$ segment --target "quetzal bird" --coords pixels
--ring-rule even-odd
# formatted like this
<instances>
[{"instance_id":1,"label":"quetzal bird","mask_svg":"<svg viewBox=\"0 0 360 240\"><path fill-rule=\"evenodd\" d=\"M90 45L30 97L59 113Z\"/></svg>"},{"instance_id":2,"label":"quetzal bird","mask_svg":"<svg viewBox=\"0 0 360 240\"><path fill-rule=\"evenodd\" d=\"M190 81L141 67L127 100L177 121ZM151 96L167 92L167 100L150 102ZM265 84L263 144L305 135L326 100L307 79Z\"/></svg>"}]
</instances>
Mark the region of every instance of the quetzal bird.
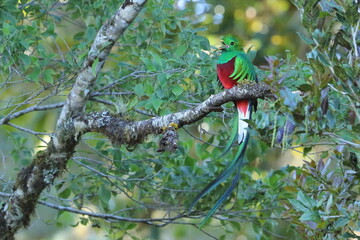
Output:
<instances>
[{"instance_id":1,"label":"quetzal bird","mask_svg":"<svg viewBox=\"0 0 360 240\"><path fill-rule=\"evenodd\" d=\"M232 160L227 168L215 179L206 186L196 197L190 206L189 213L199 200L228 178L232 173L236 171L235 177L231 182L228 188L209 212L200 225L204 225L211 216L232 192L236 186L240 178L240 169L244 163L244 158L245 152L248 142L249 137L247 129L248 123L242 120L250 119L253 106L256 105L256 100L248 99L233 102L237 108L238 116L237 122L232 130L232 135L229 142L226 146L224 152L220 157L224 156L230 149L236 141L240 144L235 156ZM257 79L254 65L253 65L245 52L244 53L242 42L234 36L229 35L222 38L222 42L221 53L217 62L217 75L220 82L226 90L235 86L240 82L244 80L257 81Z\"/></svg>"}]
</instances>

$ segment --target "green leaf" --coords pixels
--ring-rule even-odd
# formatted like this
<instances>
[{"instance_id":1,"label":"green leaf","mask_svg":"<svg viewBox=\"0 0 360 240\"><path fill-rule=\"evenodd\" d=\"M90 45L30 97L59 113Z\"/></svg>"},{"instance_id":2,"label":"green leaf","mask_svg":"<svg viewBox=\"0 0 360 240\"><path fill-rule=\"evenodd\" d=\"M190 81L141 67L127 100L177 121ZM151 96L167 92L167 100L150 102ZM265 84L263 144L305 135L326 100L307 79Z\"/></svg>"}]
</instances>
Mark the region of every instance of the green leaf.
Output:
<instances>
[{"instance_id":1,"label":"green leaf","mask_svg":"<svg viewBox=\"0 0 360 240\"><path fill-rule=\"evenodd\" d=\"M122 157L122 153L120 149L117 148L113 150L112 153L114 166L118 169L122 169L124 166L122 160L121 162Z\"/></svg>"},{"instance_id":2,"label":"green leaf","mask_svg":"<svg viewBox=\"0 0 360 240\"><path fill-rule=\"evenodd\" d=\"M157 79L159 83L161 86L165 86L167 83L167 79L168 81L166 73L160 73L158 74L157 75Z\"/></svg>"},{"instance_id":3,"label":"green leaf","mask_svg":"<svg viewBox=\"0 0 360 240\"><path fill-rule=\"evenodd\" d=\"M350 220L350 219L346 217L341 217L343 218L339 218L335 223L334 226L335 230L337 228L341 228L348 224Z\"/></svg>"},{"instance_id":4,"label":"green leaf","mask_svg":"<svg viewBox=\"0 0 360 240\"><path fill-rule=\"evenodd\" d=\"M329 213L330 211L331 206L332 206L334 201L333 200L333 194L330 194L330 195L326 204L325 209L325 213Z\"/></svg>"},{"instance_id":5,"label":"green leaf","mask_svg":"<svg viewBox=\"0 0 360 240\"><path fill-rule=\"evenodd\" d=\"M96 58L93 63L91 67L92 67L92 72L95 76L96 74L96 72L97 66L99 62L99 58Z\"/></svg>"},{"instance_id":6,"label":"green leaf","mask_svg":"<svg viewBox=\"0 0 360 240\"><path fill-rule=\"evenodd\" d=\"M304 147L303 150L303 154L304 158L312 149L312 146L308 147Z\"/></svg>"},{"instance_id":7,"label":"green leaf","mask_svg":"<svg viewBox=\"0 0 360 240\"><path fill-rule=\"evenodd\" d=\"M95 28L92 26L88 26L86 29L84 36L88 43L93 41L95 37L97 32Z\"/></svg>"},{"instance_id":8,"label":"green leaf","mask_svg":"<svg viewBox=\"0 0 360 240\"><path fill-rule=\"evenodd\" d=\"M312 221L317 222L321 220L320 216L319 216L318 212L310 211L308 211L303 214L302 215L299 219L301 221Z\"/></svg>"},{"instance_id":9,"label":"green leaf","mask_svg":"<svg viewBox=\"0 0 360 240\"><path fill-rule=\"evenodd\" d=\"M24 54L21 54L20 56L21 60L25 66L26 68L30 65L31 61L31 59L28 55Z\"/></svg>"},{"instance_id":10,"label":"green leaf","mask_svg":"<svg viewBox=\"0 0 360 240\"><path fill-rule=\"evenodd\" d=\"M305 212L309 211L309 208L305 207L300 201L293 199L289 199L289 201L293 206L296 210L303 212Z\"/></svg>"},{"instance_id":11,"label":"green leaf","mask_svg":"<svg viewBox=\"0 0 360 240\"><path fill-rule=\"evenodd\" d=\"M306 37L303 33L299 32L297 32L298 35L306 44L314 46L316 45L313 39Z\"/></svg>"},{"instance_id":12,"label":"green leaf","mask_svg":"<svg viewBox=\"0 0 360 240\"><path fill-rule=\"evenodd\" d=\"M29 76L30 80L37 82L39 81L39 77L41 72L40 69L41 68L36 67L35 69L34 67Z\"/></svg>"},{"instance_id":13,"label":"green leaf","mask_svg":"<svg viewBox=\"0 0 360 240\"><path fill-rule=\"evenodd\" d=\"M341 9L342 9L340 5L339 5L334 1L320 1L319 3L323 10L327 12L332 12L334 8L335 9L339 11L341 11Z\"/></svg>"},{"instance_id":14,"label":"green leaf","mask_svg":"<svg viewBox=\"0 0 360 240\"><path fill-rule=\"evenodd\" d=\"M40 55L42 57L45 59L47 59L48 56L47 55L46 49L45 49L44 45L40 43L40 44L37 45L37 51Z\"/></svg>"},{"instance_id":15,"label":"green leaf","mask_svg":"<svg viewBox=\"0 0 360 240\"><path fill-rule=\"evenodd\" d=\"M127 225L126 229L129 230L133 229L138 226L136 223L127 223Z\"/></svg>"},{"instance_id":16,"label":"green leaf","mask_svg":"<svg viewBox=\"0 0 360 240\"><path fill-rule=\"evenodd\" d=\"M42 35L47 37L50 36L54 36L55 38L56 34L54 30L55 30L55 27L53 23L51 23L47 25L47 27L46 31L45 31L41 34L44 34Z\"/></svg>"},{"instance_id":17,"label":"green leaf","mask_svg":"<svg viewBox=\"0 0 360 240\"><path fill-rule=\"evenodd\" d=\"M163 62L160 56L154 52L152 52L148 53L152 56L152 60L154 63L157 70L161 70L163 67Z\"/></svg>"},{"instance_id":18,"label":"green leaf","mask_svg":"<svg viewBox=\"0 0 360 240\"><path fill-rule=\"evenodd\" d=\"M158 111L160 107L163 102L161 99L156 99L158 98L152 100L152 104L156 111Z\"/></svg>"},{"instance_id":19,"label":"green leaf","mask_svg":"<svg viewBox=\"0 0 360 240\"><path fill-rule=\"evenodd\" d=\"M196 159L195 159L191 157L188 156L185 158L184 165L189 166L193 168L196 164Z\"/></svg>"},{"instance_id":20,"label":"green leaf","mask_svg":"<svg viewBox=\"0 0 360 240\"><path fill-rule=\"evenodd\" d=\"M310 209L312 209L315 205L316 207L316 201L313 199L309 197L301 191L299 191L297 196L297 200L298 200L305 206Z\"/></svg>"},{"instance_id":21,"label":"green leaf","mask_svg":"<svg viewBox=\"0 0 360 240\"><path fill-rule=\"evenodd\" d=\"M326 57L323 53L319 52L318 53L318 58L321 63L326 66L330 66L330 64L326 58Z\"/></svg>"},{"instance_id":22,"label":"green leaf","mask_svg":"<svg viewBox=\"0 0 360 240\"><path fill-rule=\"evenodd\" d=\"M358 239L359 240L360 238L360 236L356 235L352 233L347 232L343 234L342 237L346 238L344 239L349 239L353 238L354 239Z\"/></svg>"},{"instance_id":23,"label":"green leaf","mask_svg":"<svg viewBox=\"0 0 360 240\"><path fill-rule=\"evenodd\" d=\"M310 62L312 69L313 67L314 72L321 73L325 72L324 71L324 67L318 60L314 59L309 59L309 63Z\"/></svg>"},{"instance_id":24,"label":"green leaf","mask_svg":"<svg viewBox=\"0 0 360 240\"><path fill-rule=\"evenodd\" d=\"M57 195L61 198L67 199L70 195L71 193L71 189L70 188L66 188L66 189L62 191L62 192Z\"/></svg>"},{"instance_id":25,"label":"green leaf","mask_svg":"<svg viewBox=\"0 0 360 240\"><path fill-rule=\"evenodd\" d=\"M143 96L144 94L144 90L143 85L139 83L140 84L136 84L134 88L134 91L137 96Z\"/></svg>"},{"instance_id":26,"label":"green leaf","mask_svg":"<svg viewBox=\"0 0 360 240\"><path fill-rule=\"evenodd\" d=\"M299 101L300 103L301 99L301 96L300 98L299 94L294 93L288 88L286 87L280 90L280 94L284 99L284 104L288 106L291 110L295 110L296 107Z\"/></svg>"},{"instance_id":27,"label":"green leaf","mask_svg":"<svg viewBox=\"0 0 360 240\"><path fill-rule=\"evenodd\" d=\"M144 94L147 95L152 95L154 92L154 83L149 81L149 82L144 83ZM155 86L156 88L156 85Z\"/></svg>"},{"instance_id":28,"label":"green leaf","mask_svg":"<svg viewBox=\"0 0 360 240\"><path fill-rule=\"evenodd\" d=\"M44 70L42 74L44 81L49 83L53 83L53 79L52 75L55 74L55 71L51 69L47 69L45 70Z\"/></svg>"},{"instance_id":29,"label":"green leaf","mask_svg":"<svg viewBox=\"0 0 360 240\"><path fill-rule=\"evenodd\" d=\"M127 103L127 107L130 109L134 107L139 101L138 98L134 98L132 99Z\"/></svg>"},{"instance_id":30,"label":"green leaf","mask_svg":"<svg viewBox=\"0 0 360 240\"><path fill-rule=\"evenodd\" d=\"M129 168L130 172L136 172L134 173L139 172L140 168L137 164L131 164Z\"/></svg>"},{"instance_id":31,"label":"green leaf","mask_svg":"<svg viewBox=\"0 0 360 240\"><path fill-rule=\"evenodd\" d=\"M4 34L5 35L9 35L11 31L12 26L9 24L5 22L4 24L3 22L3 26L2 30Z\"/></svg>"},{"instance_id":32,"label":"green leaf","mask_svg":"<svg viewBox=\"0 0 360 240\"><path fill-rule=\"evenodd\" d=\"M177 96L181 95L183 92L183 88L181 86L177 85L175 85L172 89L172 93Z\"/></svg>"},{"instance_id":33,"label":"green leaf","mask_svg":"<svg viewBox=\"0 0 360 240\"><path fill-rule=\"evenodd\" d=\"M230 221L230 223L234 229L238 232L240 232L241 228L241 227L240 223L232 221Z\"/></svg>"},{"instance_id":34,"label":"green leaf","mask_svg":"<svg viewBox=\"0 0 360 240\"><path fill-rule=\"evenodd\" d=\"M147 59L149 58L144 58L142 57L140 58L145 65L147 69L147 70L152 71L156 71L156 69L154 65L151 60Z\"/></svg>"},{"instance_id":35,"label":"green leaf","mask_svg":"<svg viewBox=\"0 0 360 240\"><path fill-rule=\"evenodd\" d=\"M200 43L200 48L204 50L210 50L210 45L209 41L206 37L198 36L201 38Z\"/></svg>"},{"instance_id":36,"label":"green leaf","mask_svg":"<svg viewBox=\"0 0 360 240\"><path fill-rule=\"evenodd\" d=\"M105 143L105 141L97 141L95 147L95 149L100 150L104 147Z\"/></svg>"},{"instance_id":37,"label":"green leaf","mask_svg":"<svg viewBox=\"0 0 360 240\"><path fill-rule=\"evenodd\" d=\"M105 204L107 204L109 201L111 197L111 192L104 186L106 185L101 185L99 188L98 193L100 200Z\"/></svg>"},{"instance_id":38,"label":"green leaf","mask_svg":"<svg viewBox=\"0 0 360 240\"><path fill-rule=\"evenodd\" d=\"M175 58L179 58L184 55L185 51L186 52L187 47L186 45L182 45L178 47L177 47L175 51L174 56Z\"/></svg>"},{"instance_id":39,"label":"green leaf","mask_svg":"<svg viewBox=\"0 0 360 240\"><path fill-rule=\"evenodd\" d=\"M113 159L116 160L120 161L122 158L122 151L118 148L114 148L112 152Z\"/></svg>"}]
</instances>

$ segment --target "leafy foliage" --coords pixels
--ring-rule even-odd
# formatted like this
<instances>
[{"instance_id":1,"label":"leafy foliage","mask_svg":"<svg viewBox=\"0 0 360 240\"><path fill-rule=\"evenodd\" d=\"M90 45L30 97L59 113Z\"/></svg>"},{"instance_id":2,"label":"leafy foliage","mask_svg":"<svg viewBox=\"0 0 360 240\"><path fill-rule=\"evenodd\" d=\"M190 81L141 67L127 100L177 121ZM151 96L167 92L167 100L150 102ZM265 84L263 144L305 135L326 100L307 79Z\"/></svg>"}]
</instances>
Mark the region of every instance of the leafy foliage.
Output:
<instances>
[{"instance_id":1,"label":"leafy foliage","mask_svg":"<svg viewBox=\"0 0 360 240\"><path fill-rule=\"evenodd\" d=\"M267 64L258 70L259 79L272 87L277 100L260 101L258 111L253 115L250 145L247 151L248 164L242 170L241 181L237 190L215 216L221 221L213 221L208 225L221 224L225 230L213 232L211 227L204 229L224 240L244 232L259 239L274 239L278 236L290 236L295 239L335 239L353 237L359 228L359 183L360 177L358 159L360 154L359 123L360 88L359 23L358 6L350 1L292 0L293 4L299 9L303 25L308 33L297 33L309 49L305 60L295 57L288 50L285 59L274 56L266 57ZM233 107L231 103L224 105L224 112L214 112L195 125L179 129L179 149L173 153L157 153L159 136L154 136L137 146L115 146L98 134L87 134L68 165L68 173L56 181L50 193L43 193L42 198L67 207L123 217L125 221L110 221L85 215L77 219L60 210L57 217L57 225L90 225L102 228L110 239L121 239L127 236L137 239L134 228L141 232L142 225L133 223L142 218L149 224L168 224L182 216L198 191L224 169L231 157L231 153L217 160L227 142ZM188 10L174 10L172 0L158 0L150 2L116 45L97 81L90 101L87 106L88 111L108 110L129 120L139 120L183 110L191 107L222 89L218 86L214 69L216 55L207 38L201 36L202 29L195 29ZM73 78L79 70L97 31L118 6L118 1L106 1L105 8L102 1L69 1L64 4L48 1L21 1L16 7L11 0L0 3L1 106L0 119L30 106L49 105L62 102L73 83ZM14 147L10 154L20 167L28 164L37 143L33 139L31 144L26 139L29 133L43 137L53 130L54 113L46 111L36 116L32 115L15 123L31 129L19 134L20 128L10 129L6 135ZM303 167L283 167L277 170L269 170L268 162L273 162L277 153L288 149L299 150L306 161ZM192 216L204 216L223 191L215 191L200 202ZM195 224L197 220L181 218L183 224ZM10 185L4 184L1 189L10 192ZM66 31L73 25L75 29L70 33Z\"/></svg>"},{"instance_id":2,"label":"leafy foliage","mask_svg":"<svg viewBox=\"0 0 360 240\"><path fill-rule=\"evenodd\" d=\"M303 147L303 153L309 160L303 167L291 173L287 182L286 190L297 193L296 196L290 197L285 205L286 210L283 214L291 217L291 221L303 238L308 237L315 239L338 239L356 235L354 231L359 228L359 218L358 214L359 202L357 198L359 191L359 169L357 160L359 155L359 141L358 134L353 134L359 130L359 99L358 95L360 71L359 64L359 16L355 12L359 7L351 2L329 1L293 1L294 5L300 10L303 24L308 32L308 36L299 32L299 35L310 47L306 61L298 59L293 60L289 53L286 60L271 57L267 59L269 64L265 80L275 88L279 94L280 103L274 102L278 109L274 115L274 134L278 128L277 137L273 134L272 143L280 142L284 148ZM323 145L326 150L321 150L317 157L313 157L313 151L319 149L318 145ZM266 140L267 135L261 135ZM355 121L353 115L357 116Z\"/></svg>"}]
</instances>

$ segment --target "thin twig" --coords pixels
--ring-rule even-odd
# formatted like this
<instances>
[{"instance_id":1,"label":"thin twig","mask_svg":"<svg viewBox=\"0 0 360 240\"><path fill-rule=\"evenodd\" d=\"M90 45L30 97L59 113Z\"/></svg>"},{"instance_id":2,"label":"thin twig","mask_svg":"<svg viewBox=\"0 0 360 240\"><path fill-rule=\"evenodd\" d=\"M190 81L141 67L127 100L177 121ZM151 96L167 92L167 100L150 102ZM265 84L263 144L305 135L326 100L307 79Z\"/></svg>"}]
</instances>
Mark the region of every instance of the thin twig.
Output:
<instances>
[{"instance_id":1,"label":"thin twig","mask_svg":"<svg viewBox=\"0 0 360 240\"><path fill-rule=\"evenodd\" d=\"M25 114L35 111L43 111L58 108L62 107L64 104L64 102L59 102L61 103L58 103L46 105L39 106L37 105L27 108L17 112L12 113L1 119L0 120L0 125L4 124L8 122L13 119L17 118Z\"/></svg>"},{"instance_id":2,"label":"thin twig","mask_svg":"<svg viewBox=\"0 0 360 240\"><path fill-rule=\"evenodd\" d=\"M41 135L51 135L48 133L42 132L38 132L25 128L21 127L11 123L7 123L7 125L11 126L22 131L35 135L40 140L46 144L47 142L38 136Z\"/></svg>"}]
</instances>

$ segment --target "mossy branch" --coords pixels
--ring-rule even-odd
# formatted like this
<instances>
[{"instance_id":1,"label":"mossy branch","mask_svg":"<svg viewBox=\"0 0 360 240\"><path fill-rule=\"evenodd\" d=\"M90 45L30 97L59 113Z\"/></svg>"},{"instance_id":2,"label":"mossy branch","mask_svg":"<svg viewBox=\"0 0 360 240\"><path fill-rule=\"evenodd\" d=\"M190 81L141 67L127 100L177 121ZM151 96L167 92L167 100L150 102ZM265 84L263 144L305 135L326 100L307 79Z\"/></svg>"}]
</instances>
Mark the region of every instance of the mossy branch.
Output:
<instances>
[{"instance_id":1,"label":"mossy branch","mask_svg":"<svg viewBox=\"0 0 360 240\"><path fill-rule=\"evenodd\" d=\"M221 105L228 102L244 99L254 99L274 96L269 88L266 84L260 83L259 84L250 82L242 85L239 87L235 87L212 96L193 108L179 112L170 114L141 121L131 121L125 120L120 117L113 115L106 111L104 112L93 112L76 121L77 129L80 133L93 132L100 132L106 136L116 145L124 144L132 146L141 143L148 135L166 132L169 126L178 128L195 122L203 118L210 113L218 110Z\"/></svg>"}]
</instances>

